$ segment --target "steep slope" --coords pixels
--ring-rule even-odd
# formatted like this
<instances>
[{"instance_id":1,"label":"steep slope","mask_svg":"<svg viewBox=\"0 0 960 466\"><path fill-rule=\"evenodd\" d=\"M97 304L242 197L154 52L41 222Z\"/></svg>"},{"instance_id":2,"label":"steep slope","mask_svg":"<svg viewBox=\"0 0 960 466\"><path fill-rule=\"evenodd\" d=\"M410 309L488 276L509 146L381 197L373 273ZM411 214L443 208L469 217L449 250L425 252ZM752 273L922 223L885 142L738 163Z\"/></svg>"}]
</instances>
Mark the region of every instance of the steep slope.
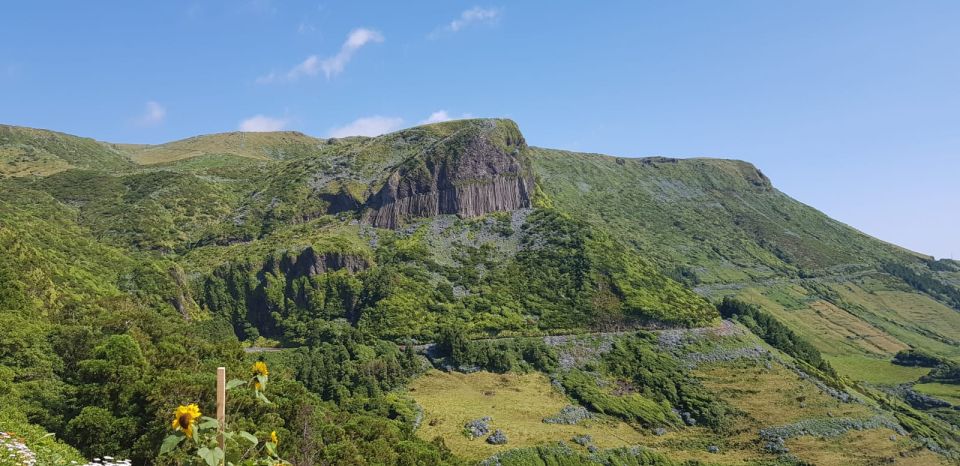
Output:
<instances>
[{"instance_id":1,"label":"steep slope","mask_svg":"<svg viewBox=\"0 0 960 466\"><path fill-rule=\"evenodd\" d=\"M958 291L951 279L954 269L949 261L932 262L931 258L870 237L778 192L759 170L746 162L714 159L622 158L536 148L529 150L538 182L547 202L602 229L634 247L672 277L693 287L699 294L715 300L732 294L764 306L806 337L851 375L863 377L857 366L864 365L896 372L888 361L897 351L910 347L923 347L950 358L960 358L960 309L950 296Z\"/></svg>"},{"instance_id":2,"label":"steep slope","mask_svg":"<svg viewBox=\"0 0 960 466\"><path fill-rule=\"evenodd\" d=\"M746 162L712 159L678 159L658 158L630 159L534 148L531 154L542 189L556 206L611 230L666 267L680 267L679 273L693 284L725 283L774 277L826 274L845 269L872 267L886 260L918 261L925 257L870 237L788 197L775 189L763 173Z\"/></svg>"},{"instance_id":3,"label":"steep slope","mask_svg":"<svg viewBox=\"0 0 960 466\"><path fill-rule=\"evenodd\" d=\"M514 210L529 207L533 183L526 156L526 144L516 125L511 122L490 122L468 125L429 147L424 154L409 159L391 173L383 187L367 201L363 219L377 227L395 228L411 218L433 216L443 214L454 214L464 217L474 217L493 212Z\"/></svg>"}]
</instances>

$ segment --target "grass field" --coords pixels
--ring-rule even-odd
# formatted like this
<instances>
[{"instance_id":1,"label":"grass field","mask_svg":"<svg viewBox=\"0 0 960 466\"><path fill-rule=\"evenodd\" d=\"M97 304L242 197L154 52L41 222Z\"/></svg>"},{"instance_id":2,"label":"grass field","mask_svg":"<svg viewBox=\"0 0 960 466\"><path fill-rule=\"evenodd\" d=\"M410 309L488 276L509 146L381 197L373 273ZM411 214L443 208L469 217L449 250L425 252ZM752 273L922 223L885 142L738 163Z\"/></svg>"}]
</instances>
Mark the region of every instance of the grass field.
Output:
<instances>
[{"instance_id":1,"label":"grass field","mask_svg":"<svg viewBox=\"0 0 960 466\"><path fill-rule=\"evenodd\" d=\"M423 409L425 416L417 435L427 440L440 436L456 455L469 459L482 459L504 450L569 440L575 435L590 435L599 448L608 448L638 444L643 436L625 423L611 420L593 420L576 425L543 424L542 419L557 414L569 401L553 389L548 378L542 374L498 374L479 372L470 374L448 373L433 370L413 382L410 387L410 394ZM462 432L465 423L486 416L492 417L491 427L503 430L509 439L508 445L488 445L484 438L468 439Z\"/></svg>"},{"instance_id":2,"label":"grass field","mask_svg":"<svg viewBox=\"0 0 960 466\"><path fill-rule=\"evenodd\" d=\"M892 363L888 360L856 355L826 357L832 366L841 373L854 380L880 384L898 384L916 381L920 377L929 372L930 368L901 366Z\"/></svg>"},{"instance_id":3,"label":"grass field","mask_svg":"<svg viewBox=\"0 0 960 466\"><path fill-rule=\"evenodd\" d=\"M913 388L918 392L937 397L954 404L955 405L960 406L960 385L936 383L926 383L922 384L916 384Z\"/></svg>"},{"instance_id":4,"label":"grass field","mask_svg":"<svg viewBox=\"0 0 960 466\"><path fill-rule=\"evenodd\" d=\"M862 318L823 300L813 300L803 307L790 309L782 305L776 298L782 299L782 290L774 289L746 289L739 295L742 299L759 304L797 332L804 336L822 352L833 356L856 354L882 356L888 357L909 346L888 333Z\"/></svg>"},{"instance_id":5,"label":"grass field","mask_svg":"<svg viewBox=\"0 0 960 466\"><path fill-rule=\"evenodd\" d=\"M960 345L954 344L960 334L960 313L925 295L913 292L881 289L867 291L864 286L847 283L831 287L845 300L863 307L875 315L876 324L901 341L912 346L925 348L946 357L960 361Z\"/></svg>"},{"instance_id":6,"label":"grass field","mask_svg":"<svg viewBox=\"0 0 960 466\"><path fill-rule=\"evenodd\" d=\"M704 366L694 372L709 389L744 414L736 416L732 426L724 433L696 427L672 431L660 436L644 431L638 431L621 422L605 420L570 426L543 423L542 419L555 413L570 402L553 389L546 376L539 374L446 373L432 370L410 384L410 394L424 410L425 416L417 435L429 441L439 436L455 454L471 460L486 458L499 451L564 441L575 448L582 448L569 441L575 435L591 435L597 447L606 448L629 445L642 445L679 460L698 460L710 464L743 464L775 460L776 456L765 451L757 433L761 428L791 424L802 420L839 418L868 419L877 414L866 404L841 402L823 393L809 381L801 379L788 368L776 363L768 368L755 361L735 361ZM897 435L891 429L880 428L862 431L852 431L835 438L798 437L787 440L791 455L814 464L863 465L885 464L926 465L944 464L942 458ZM462 433L465 422L485 416L492 417L491 427L502 429L510 440L506 446L487 445L482 437L471 441ZM884 368L886 380L909 377L914 374L895 374L891 368ZM708 453L707 447L719 446L719 453Z\"/></svg>"}]
</instances>

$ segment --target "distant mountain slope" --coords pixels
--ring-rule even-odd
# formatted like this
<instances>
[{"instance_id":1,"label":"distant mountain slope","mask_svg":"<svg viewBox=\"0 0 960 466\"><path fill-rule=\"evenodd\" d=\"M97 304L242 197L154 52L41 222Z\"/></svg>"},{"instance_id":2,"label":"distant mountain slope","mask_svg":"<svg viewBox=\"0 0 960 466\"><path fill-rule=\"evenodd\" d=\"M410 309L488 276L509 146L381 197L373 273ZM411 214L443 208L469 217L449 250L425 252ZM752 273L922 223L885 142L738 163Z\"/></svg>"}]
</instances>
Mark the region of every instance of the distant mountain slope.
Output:
<instances>
[{"instance_id":1,"label":"distant mountain slope","mask_svg":"<svg viewBox=\"0 0 960 466\"><path fill-rule=\"evenodd\" d=\"M228 155L258 159L281 159L312 151L325 141L296 132L284 132L258 133L248 132L235 132L198 136L159 145L135 146L127 146L125 151L134 162L144 165L149 165L172 162L207 155Z\"/></svg>"},{"instance_id":2,"label":"distant mountain slope","mask_svg":"<svg viewBox=\"0 0 960 466\"><path fill-rule=\"evenodd\" d=\"M692 284L726 283L782 276L803 276L835 273L847 269L873 267L886 260L905 260L916 262L926 257L875 239L794 200L776 189L758 169L746 162L714 159L680 159L658 158L630 159L534 148L531 152L540 185L550 200L559 208L602 226L657 260L663 267L679 267L677 273Z\"/></svg>"},{"instance_id":3,"label":"distant mountain slope","mask_svg":"<svg viewBox=\"0 0 960 466\"><path fill-rule=\"evenodd\" d=\"M4 125L0 125L0 178L7 177L47 175L72 168L86 168L112 171L129 168L132 164L116 146L86 138L82 138L52 131Z\"/></svg>"},{"instance_id":4,"label":"distant mountain slope","mask_svg":"<svg viewBox=\"0 0 960 466\"><path fill-rule=\"evenodd\" d=\"M778 192L767 177L747 162L714 159L624 158L528 147L518 127L510 120L462 120L413 128L373 138L316 139L296 132L214 134L153 146L113 145L48 131L5 126L0 129L2 147L37 156L14 163L18 177L11 186L45 193L76 212L76 222L98 240L116 242L134 249L176 253L194 273L209 274L222 264L239 260L257 268L276 253L299 253L308 249L353 251L370 249L379 236L420 234L430 259L417 259L433 284L467 290L481 284L460 274L439 278L433 261L462 269L478 251L488 250L485 269L509 268L524 249L518 229L527 227L527 214L514 218L503 234L476 237L445 226L445 215L459 215L469 226L471 218L504 211L548 210L560 214L563 224L578 225L578 238L601 237L619 247L629 247L637 260L655 266L643 273L662 273L712 299L733 294L773 307L821 309L819 302L837 309L838 315L817 311L803 318L782 314L796 329L812 334L827 354L885 357L909 345L922 345L951 358L960 355L948 349L960 336L937 329L933 322L951 321L959 267L949 261L931 262L930 258L872 238ZM896 298L931 314L912 322L901 310L891 313L882 301L855 298L861 291L923 294ZM843 343L845 325L892 342L875 349L868 345ZM626 292L617 285L612 290L620 303L626 302ZM374 246L365 260L376 263ZM495 221L480 231L499 228ZM31 170L42 176L24 177ZM400 231L376 233L381 228Z\"/></svg>"}]
</instances>

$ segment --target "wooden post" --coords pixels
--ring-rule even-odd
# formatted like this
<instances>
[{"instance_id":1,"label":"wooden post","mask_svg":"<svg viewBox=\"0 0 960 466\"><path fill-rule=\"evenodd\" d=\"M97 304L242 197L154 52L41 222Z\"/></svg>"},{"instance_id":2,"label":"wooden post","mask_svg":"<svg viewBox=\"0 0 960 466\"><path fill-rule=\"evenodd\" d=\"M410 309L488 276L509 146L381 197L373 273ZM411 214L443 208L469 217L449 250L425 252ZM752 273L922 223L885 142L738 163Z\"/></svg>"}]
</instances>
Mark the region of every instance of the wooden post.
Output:
<instances>
[{"instance_id":1,"label":"wooden post","mask_svg":"<svg viewBox=\"0 0 960 466\"><path fill-rule=\"evenodd\" d=\"M216 389L217 405L217 420L219 424L218 433L218 443L221 450L225 453L225 440L223 434L226 428L225 419L226 389L226 380L225 367L217 367L217 385Z\"/></svg>"}]
</instances>

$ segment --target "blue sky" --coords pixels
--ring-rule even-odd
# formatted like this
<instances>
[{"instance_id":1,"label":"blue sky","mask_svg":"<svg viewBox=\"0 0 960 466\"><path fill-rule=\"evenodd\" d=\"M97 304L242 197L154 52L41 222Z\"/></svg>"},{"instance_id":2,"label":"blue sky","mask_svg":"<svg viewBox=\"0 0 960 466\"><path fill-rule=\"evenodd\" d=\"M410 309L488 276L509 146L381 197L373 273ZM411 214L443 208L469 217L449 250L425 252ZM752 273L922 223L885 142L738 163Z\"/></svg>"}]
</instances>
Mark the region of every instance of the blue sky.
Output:
<instances>
[{"instance_id":1,"label":"blue sky","mask_svg":"<svg viewBox=\"0 0 960 466\"><path fill-rule=\"evenodd\" d=\"M468 2L448 1L320 2L269 0L128 2L35 1L6 4L0 20L0 122L59 130L109 141L158 143L197 134L237 130L293 129L317 136L380 132L445 118L498 116L515 119L532 145L628 156L728 157L752 161L771 177L779 189L877 237L940 257L960 257L960 27L960 1L780 1Z\"/></svg>"}]
</instances>

